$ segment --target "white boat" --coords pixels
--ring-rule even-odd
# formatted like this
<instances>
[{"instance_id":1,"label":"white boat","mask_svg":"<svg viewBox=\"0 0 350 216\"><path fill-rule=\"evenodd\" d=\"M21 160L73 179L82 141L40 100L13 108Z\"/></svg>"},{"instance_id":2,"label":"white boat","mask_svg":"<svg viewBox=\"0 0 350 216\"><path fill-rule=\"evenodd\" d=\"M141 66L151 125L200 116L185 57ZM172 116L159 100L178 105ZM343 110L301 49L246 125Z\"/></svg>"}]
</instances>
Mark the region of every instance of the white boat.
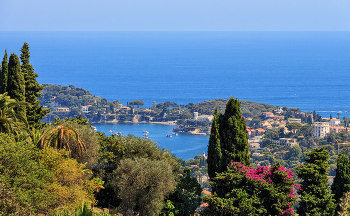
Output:
<instances>
[{"instance_id":1,"label":"white boat","mask_svg":"<svg viewBox=\"0 0 350 216\"><path fill-rule=\"evenodd\" d=\"M109 133L112 133L112 130L108 130Z\"/></svg>"},{"instance_id":2,"label":"white boat","mask_svg":"<svg viewBox=\"0 0 350 216\"><path fill-rule=\"evenodd\" d=\"M167 135L165 136L169 138L173 137L169 134Z\"/></svg>"},{"instance_id":3,"label":"white boat","mask_svg":"<svg viewBox=\"0 0 350 216\"><path fill-rule=\"evenodd\" d=\"M149 132L147 131L143 131L143 138L145 139L149 138L148 137Z\"/></svg>"},{"instance_id":4,"label":"white boat","mask_svg":"<svg viewBox=\"0 0 350 216\"><path fill-rule=\"evenodd\" d=\"M97 128L95 126L91 126L91 130L92 129L95 131L97 131Z\"/></svg>"},{"instance_id":5,"label":"white boat","mask_svg":"<svg viewBox=\"0 0 350 216\"><path fill-rule=\"evenodd\" d=\"M174 136L178 136L178 134L177 133L173 133Z\"/></svg>"},{"instance_id":6,"label":"white boat","mask_svg":"<svg viewBox=\"0 0 350 216\"><path fill-rule=\"evenodd\" d=\"M112 133L116 135L120 135L123 134L119 131L116 131Z\"/></svg>"}]
</instances>

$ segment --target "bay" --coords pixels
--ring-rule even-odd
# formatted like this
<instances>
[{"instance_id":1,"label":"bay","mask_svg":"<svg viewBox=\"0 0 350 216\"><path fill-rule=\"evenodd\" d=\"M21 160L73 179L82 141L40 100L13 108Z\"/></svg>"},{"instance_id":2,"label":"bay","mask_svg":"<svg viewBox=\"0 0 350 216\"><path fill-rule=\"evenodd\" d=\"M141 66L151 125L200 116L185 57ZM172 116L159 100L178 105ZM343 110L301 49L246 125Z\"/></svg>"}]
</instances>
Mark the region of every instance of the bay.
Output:
<instances>
[{"instance_id":1,"label":"bay","mask_svg":"<svg viewBox=\"0 0 350 216\"><path fill-rule=\"evenodd\" d=\"M122 135L128 135L130 134L139 137L143 137L143 131L149 131L148 138L157 143L160 148L165 148L171 151L175 156L185 160L193 159L197 155L202 155L204 151L207 156L207 147L209 139L209 135L192 135L185 133L176 133L179 135L175 136L171 131L174 127L173 125L153 124L145 124L119 123L115 124L111 123L94 123L93 126L95 126L98 131L103 132L107 135L111 135L112 133L107 131L112 131L113 133L117 131L121 132ZM167 135L172 135L172 137L167 137Z\"/></svg>"}]
</instances>

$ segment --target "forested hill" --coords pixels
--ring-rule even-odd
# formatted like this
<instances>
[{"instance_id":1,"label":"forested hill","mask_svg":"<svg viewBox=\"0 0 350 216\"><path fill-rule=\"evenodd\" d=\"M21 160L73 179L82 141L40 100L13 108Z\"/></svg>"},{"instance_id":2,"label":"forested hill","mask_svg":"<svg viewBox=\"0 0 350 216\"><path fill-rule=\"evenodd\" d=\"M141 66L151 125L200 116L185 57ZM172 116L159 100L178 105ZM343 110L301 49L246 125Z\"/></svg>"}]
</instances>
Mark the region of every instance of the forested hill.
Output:
<instances>
[{"instance_id":1,"label":"forested hill","mask_svg":"<svg viewBox=\"0 0 350 216\"><path fill-rule=\"evenodd\" d=\"M186 106L191 109L192 112L198 112L202 114L212 115L217 105L220 112L224 112L227 103L229 99L214 99L216 100L212 100L201 102L202 103L190 104ZM270 105L262 103L258 103L250 101L241 101L242 114L246 117L253 117L262 115L263 112L271 112L275 109L277 108L272 105Z\"/></svg>"}]
</instances>

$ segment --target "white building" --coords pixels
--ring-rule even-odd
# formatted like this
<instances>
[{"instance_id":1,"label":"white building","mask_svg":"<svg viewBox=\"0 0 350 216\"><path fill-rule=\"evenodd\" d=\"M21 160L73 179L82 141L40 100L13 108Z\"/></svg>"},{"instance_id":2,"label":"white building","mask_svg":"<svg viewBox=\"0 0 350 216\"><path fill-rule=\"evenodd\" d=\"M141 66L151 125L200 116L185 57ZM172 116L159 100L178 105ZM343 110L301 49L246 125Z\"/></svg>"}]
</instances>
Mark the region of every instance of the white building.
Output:
<instances>
[{"instance_id":1,"label":"white building","mask_svg":"<svg viewBox=\"0 0 350 216\"><path fill-rule=\"evenodd\" d=\"M339 125L340 123L340 119L332 119L329 121L329 125L332 126Z\"/></svg>"},{"instance_id":2,"label":"white building","mask_svg":"<svg viewBox=\"0 0 350 216\"><path fill-rule=\"evenodd\" d=\"M312 134L314 137L318 137L322 138L323 137L328 133L330 132L329 125L329 123L327 122L315 122L312 124L313 130L313 134Z\"/></svg>"},{"instance_id":3,"label":"white building","mask_svg":"<svg viewBox=\"0 0 350 216\"><path fill-rule=\"evenodd\" d=\"M88 107L89 106L82 106L81 110L83 111L81 112L88 113L89 112Z\"/></svg>"}]
</instances>

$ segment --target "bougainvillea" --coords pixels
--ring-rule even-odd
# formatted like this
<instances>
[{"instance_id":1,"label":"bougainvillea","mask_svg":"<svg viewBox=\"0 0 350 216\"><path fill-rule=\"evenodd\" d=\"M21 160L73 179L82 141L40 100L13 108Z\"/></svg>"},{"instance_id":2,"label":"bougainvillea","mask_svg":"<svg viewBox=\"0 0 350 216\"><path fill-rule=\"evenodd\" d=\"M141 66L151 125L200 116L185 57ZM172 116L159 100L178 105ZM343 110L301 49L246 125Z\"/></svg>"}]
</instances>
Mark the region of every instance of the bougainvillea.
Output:
<instances>
[{"instance_id":1,"label":"bougainvillea","mask_svg":"<svg viewBox=\"0 0 350 216\"><path fill-rule=\"evenodd\" d=\"M296 188L300 189L300 186L294 182L294 175L292 171L282 166L278 163L272 166L259 166L256 168L249 167L237 162L232 162L229 167L228 171L220 174L213 180L212 185L215 192L213 195L205 197L205 201L209 203L209 206L206 211L210 215L284 215L294 215L293 207L296 200L295 189Z\"/></svg>"}]
</instances>

